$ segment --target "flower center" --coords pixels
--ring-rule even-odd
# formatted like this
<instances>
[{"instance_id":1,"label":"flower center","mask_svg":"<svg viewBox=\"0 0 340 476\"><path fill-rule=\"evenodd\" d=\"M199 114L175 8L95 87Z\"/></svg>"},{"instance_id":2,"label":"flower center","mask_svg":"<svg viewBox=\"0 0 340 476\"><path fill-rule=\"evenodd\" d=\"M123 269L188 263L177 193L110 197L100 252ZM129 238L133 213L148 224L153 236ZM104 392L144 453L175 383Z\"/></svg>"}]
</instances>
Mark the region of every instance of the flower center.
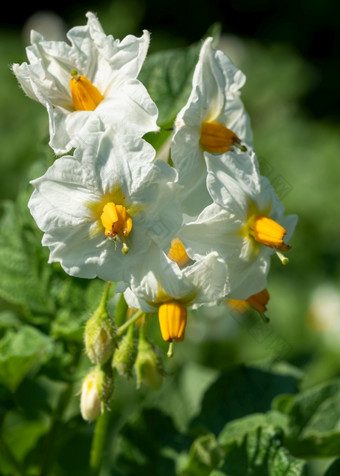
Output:
<instances>
[{"instance_id":1,"label":"flower center","mask_svg":"<svg viewBox=\"0 0 340 476\"><path fill-rule=\"evenodd\" d=\"M171 240L171 247L168 253L168 257L173 261L181 268L185 266L190 260L189 256L187 255L186 251L182 242L179 238L175 238Z\"/></svg>"},{"instance_id":2,"label":"flower center","mask_svg":"<svg viewBox=\"0 0 340 476\"><path fill-rule=\"evenodd\" d=\"M250 233L256 241L260 243L270 247L275 248L280 251L287 251L291 248L289 245L284 243L283 239L286 234L286 230L280 225L276 222L270 218L262 215L258 215L254 220L250 226Z\"/></svg>"},{"instance_id":3,"label":"flower center","mask_svg":"<svg viewBox=\"0 0 340 476\"><path fill-rule=\"evenodd\" d=\"M132 227L133 223L131 218L127 212L125 207L121 205L117 205L113 202L109 202L103 207L103 211L101 215L101 221L105 229L105 235L111 238L115 238L117 234L121 238L125 238L130 234Z\"/></svg>"},{"instance_id":4,"label":"flower center","mask_svg":"<svg viewBox=\"0 0 340 476\"><path fill-rule=\"evenodd\" d=\"M200 143L204 150L208 152L217 153L224 153L228 151L232 146L241 142L237 135L232 131L218 122L212 121L214 122L202 122L201 128Z\"/></svg>"},{"instance_id":5,"label":"flower center","mask_svg":"<svg viewBox=\"0 0 340 476\"><path fill-rule=\"evenodd\" d=\"M174 339L176 342L180 342L184 340L186 324L187 322L187 311L186 307L182 304L176 301L169 301L171 302L164 303L159 306L158 317L159 315L159 323L162 336L163 340L167 342L172 342Z\"/></svg>"},{"instance_id":6,"label":"flower center","mask_svg":"<svg viewBox=\"0 0 340 476\"><path fill-rule=\"evenodd\" d=\"M74 108L77 110L93 111L103 99L103 97L99 90L83 75L78 75L77 70L72 70L71 73L70 86Z\"/></svg>"}]
</instances>

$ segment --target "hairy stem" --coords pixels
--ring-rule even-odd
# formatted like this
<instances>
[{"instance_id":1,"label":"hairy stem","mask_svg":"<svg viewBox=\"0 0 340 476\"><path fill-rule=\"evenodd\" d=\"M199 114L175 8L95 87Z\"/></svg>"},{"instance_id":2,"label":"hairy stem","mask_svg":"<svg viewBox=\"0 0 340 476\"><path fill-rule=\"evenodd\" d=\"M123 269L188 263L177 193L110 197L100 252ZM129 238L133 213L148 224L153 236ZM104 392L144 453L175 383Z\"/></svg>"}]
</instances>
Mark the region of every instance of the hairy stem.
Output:
<instances>
[{"instance_id":1,"label":"hairy stem","mask_svg":"<svg viewBox=\"0 0 340 476\"><path fill-rule=\"evenodd\" d=\"M142 311L137 311L135 314L122 325L118 328L117 332L117 336L121 336L130 325L135 322L142 317L145 313Z\"/></svg>"},{"instance_id":2,"label":"hairy stem","mask_svg":"<svg viewBox=\"0 0 340 476\"><path fill-rule=\"evenodd\" d=\"M96 422L94 434L92 442L90 457L90 476L99 476L102 464L106 441L109 419L109 412L106 408L103 413L99 416Z\"/></svg>"}]
</instances>

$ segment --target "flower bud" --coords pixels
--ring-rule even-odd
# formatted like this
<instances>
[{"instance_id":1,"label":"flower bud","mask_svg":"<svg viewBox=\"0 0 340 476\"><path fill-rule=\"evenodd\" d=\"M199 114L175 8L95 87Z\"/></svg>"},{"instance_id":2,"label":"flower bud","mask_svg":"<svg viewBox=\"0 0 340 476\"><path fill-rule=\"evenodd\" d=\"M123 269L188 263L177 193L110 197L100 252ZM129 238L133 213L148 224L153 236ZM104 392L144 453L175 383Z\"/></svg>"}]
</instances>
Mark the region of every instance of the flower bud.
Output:
<instances>
[{"instance_id":1,"label":"flower bud","mask_svg":"<svg viewBox=\"0 0 340 476\"><path fill-rule=\"evenodd\" d=\"M138 342L133 333L134 329L133 325L130 325L127 333L122 339L119 344L114 354L112 362L112 367L118 371L119 375L126 378L130 378L132 375L133 367L136 360L138 347Z\"/></svg>"},{"instance_id":2,"label":"flower bud","mask_svg":"<svg viewBox=\"0 0 340 476\"><path fill-rule=\"evenodd\" d=\"M141 333L138 345L138 352L135 364L135 368L137 380L137 390L144 384L152 388L157 389L162 385L163 377L165 373L162 364L161 356L158 348L146 339L143 333Z\"/></svg>"},{"instance_id":3,"label":"flower bud","mask_svg":"<svg viewBox=\"0 0 340 476\"><path fill-rule=\"evenodd\" d=\"M85 329L85 348L89 358L93 363L101 365L108 361L108 360L112 355L116 346L116 328L114 322L105 310L100 306L87 322Z\"/></svg>"},{"instance_id":4,"label":"flower bud","mask_svg":"<svg viewBox=\"0 0 340 476\"><path fill-rule=\"evenodd\" d=\"M113 390L113 382L112 377L107 374L98 366L89 372L82 382L80 406L81 415L85 421L92 421L98 418L98 417L103 411L108 402Z\"/></svg>"}]
</instances>

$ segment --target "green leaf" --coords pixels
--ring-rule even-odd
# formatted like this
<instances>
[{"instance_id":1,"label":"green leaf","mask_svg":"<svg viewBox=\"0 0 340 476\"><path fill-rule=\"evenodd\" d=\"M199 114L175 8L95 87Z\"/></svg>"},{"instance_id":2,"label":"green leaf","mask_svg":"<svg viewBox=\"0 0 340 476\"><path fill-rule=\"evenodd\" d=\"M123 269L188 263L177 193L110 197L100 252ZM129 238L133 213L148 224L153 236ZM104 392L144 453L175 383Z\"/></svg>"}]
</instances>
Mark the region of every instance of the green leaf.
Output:
<instances>
[{"instance_id":1,"label":"green leaf","mask_svg":"<svg viewBox=\"0 0 340 476\"><path fill-rule=\"evenodd\" d=\"M301 476L306 474L306 462L292 456L283 445L283 432L266 422L258 416L252 416L256 417L247 430L244 424L242 430L236 438L230 439L227 443L221 444L220 439L216 440L215 435L209 434L197 438L191 446L189 463L179 475L184 476L209 476L213 475L238 476ZM255 426L263 422L265 426Z\"/></svg>"},{"instance_id":2,"label":"green leaf","mask_svg":"<svg viewBox=\"0 0 340 476\"><path fill-rule=\"evenodd\" d=\"M153 409L145 409L139 414L133 418L122 428L118 437L115 443L116 461L117 467L125 474L147 475L164 476L162 475L172 476L176 475L175 468L174 456L185 448L189 446L189 440L181 434L177 432L171 418L159 410Z\"/></svg>"},{"instance_id":3,"label":"green leaf","mask_svg":"<svg viewBox=\"0 0 340 476\"><path fill-rule=\"evenodd\" d=\"M330 457L339 455L340 441L340 378L330 382L324 383L295 396L285 410L288 417L288 428L289 432L286 439L287 446L295 455L307 458L319 456L326 456Z\"/></svg>"},{"instance_id":4,"label":"green leaf","mask_svg":"<svg viewBox=\"0 0 340 476\"><path fill-rule=\"evenodd\" d=\"M4 439L7 445L12 451L14 457L22 463L25 457L36 445L40 437L48 431L49 427L49 422L47 418L44 419L28 421L22 420L17 422L11 426L7 425L5 434L4 435Z\"/></svg>"},{"instance_id":5,"label":"green leaf","mask_svg":"<svg viewBox=\"0 0 340 476\"><path fill-rule=\"evenodd\" d=\"M37 239L33 237L34 233L32 230L25 226L21 212L16 204L11 202L5 202L3 205L4 213L0 225L0 265L1 269L0 278L0 296L4 299L11 303L28 307L37 312L41 312L50 311L47 289L47 274L48 268L39 266L42 259L42 249L41 245Z\"/></svg>"},{"instance_id":6,"label":"green leaf","mask_svg":"<svg viewBox=\"0 0 340 476\"><path fill-rule=\"evenodd\" d=\"M14 312L10 311L4 311L0 312L0 329L11 328L17 328L21 326L21 322L17 315Z\"/></svg>"},{"instance_id":7,"label":"green leaf","mask_svg":"<svg viewBox=\"0 0 340 476\"><path fill-rule=\"evenodd\" d=\"M287 424L287 417L281 413L276 411L270 411L265 414L252 414L242 418L234 420L226 424L225 426L218 436L218 441L220 445L225 446L235 441L240 443L249 431L253 431L260 427L276 427L281 429L285 429Z\"/></svg>"},{"instance_id":8,"label":"green leaf","mask_svg":"<svg viewBox=\"0 0 340 476\"><path fill-rule=\"evenodd\" d=\"M189 462L183 471L179 471L181 476L209 476L212 470L216 469L223 459L225 455L224 451L217 442L214 434L208 434L196 439L191 446Z\"/></svg>"},{"instance_id":9,"label":"green leaf","mask_svg":"<svg viewBox=\"0 0 340 476\"><path fill-rule=\"evenodd\" d=\"M283 445L283 431L270 427L261 427L252 430L247 433L241 442L235 441L224 447L226 454L223 464L219 469L225 476L300 476L307 474L307 469L305 461L294 458Z\"/></svg>"},{"instance_id":10,"label":"green leaf","mask_svg":"<svg viewBox=\"0 0 340 476\"><path fill-rule=\"evenodd\" d=\"M83 335L85 323L99 304L104 289L105 283L99 279L94 279L90 280L74 278L69 276L61 269L59 276L55 276L51 284L50 294L53 298L59 311L57 313L51 324L51 334L55 337L79 343L83 341Z\"/></svg>"},{"instance_id":11,"label":"green leaf","mask_svg":"<svg viewBox=\"0 0 340 476\"><path fill-rule=\"evenodd\" d=\"M158 124L162 127L171 126L180 109L184 106L189 96L192 85L192 77L194 69L198 59L201 43L195 43L189 47L157 52L147 57L140 74L139 78L146 87L151 97L156 104L159 110Z\"/></svg>"},{"instance_id":12,"label":"green leaf","mask_svg":"<svg viewBox=\"0 0 340 476\"><path fill-rule=\"evenodd\" d=\"M242 366L238 366L222 373L214 383L209 387L204 396L200 414L192 421L191 426L192 430L196 428L205 428L207 432L213 432L216 436L220 432L227 422L255 413L265 413L271 409L273 399L280 394L297 392L297 380L296 376L276 370L266 370Z\"/></svg>"},{"instance_id":13,"label":"green leaf","mask_svg":"<svg viewBox=\"0 0 340 476\"><path fill-rule=\"evenodd\" d=\"M34 364L38 364L42 362L43 358L51 352L52 347L52 343L51 339L33 327L27 326L23 326L17 331L9 330L0 341L0 382L13 392L15 391L21 382L32 368Z\"/></svg>"},{"instance_id":14,"label":"green leaf","mask_svg":"<svg viewBox=\"0 0 340 476\"><path fill-rule=\"evenodd\" d=\"M340 458L337 458L330 466L327 470L324 476L338 476L340 473Z\"/></svg>"},{"instance_id":15,"label":"green leaf","mask_svg":"<svg viewBox=\"0 0 340 476\"><path fill-rule=\"evenodd\" d=\"M190 424L191 420L196 417L200 413L202 401L205 393L212 383L216 378L216 371L194 363L189 362L179 368L177 368L175 374L167 377L168 381L168 385L164 385L155 395L150 395L148 401L151 405L160 409L165 413L171 416L177 428L181 431L185 431ZM171 391L168 389L171 384Z\"/></svg>"}]
</instances>

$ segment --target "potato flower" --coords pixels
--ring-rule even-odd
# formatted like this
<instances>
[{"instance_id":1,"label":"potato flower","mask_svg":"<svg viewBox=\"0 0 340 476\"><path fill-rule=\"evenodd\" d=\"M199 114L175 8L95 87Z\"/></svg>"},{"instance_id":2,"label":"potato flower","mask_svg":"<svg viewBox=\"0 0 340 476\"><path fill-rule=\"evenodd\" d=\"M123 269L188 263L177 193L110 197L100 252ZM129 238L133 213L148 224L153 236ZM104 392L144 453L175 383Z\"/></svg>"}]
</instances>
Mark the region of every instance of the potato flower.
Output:
<instances>
[{"instance_id":1,"label":"potato flower","mask_svg":"<svg viewBox=\"0 0 340 476\"><path fill-rule=\"evenodd\" d=\"M125 290L124 295L129 307L138 308L145 312L158 312L160 327L163 339L167 342L181 342L184 338L187 319L187 309L195 309L202 305L214 305L224 300L229 291L227 270L224 263L220 260L215 252L210 253L196 262L191 262L183 267L182 253L178 254L178 249L173 252L173 244L167 254L153 246L153 257L149 261L145 261L131 279L129 288ZM178 240L174 239L175 247L178 248Z\"/></svg>"},{"instance_id":2,"label":"potato flower","mask_svg":"<svg viewBox=\"0 0 340 476\"><path fill-rule=\"evenodd\" d=\"M249 117L240 98L240 89L245 83L245 76L222 51L212 49L213 38L209 37L205 41L201 49L198 62L195 69L192 82L192 91L187 103L179 113L175 122L175 128L171 148L171 157L174 164L179 173L179 182L183 187L183 203L186 213L193 215L200 211L204 206L212 201L206 189L206 165L204 156L206 151L218 156L236 147L242 149L252 144L252 134Z\"/></svg>"},{"instance_id":3,"label":"potato flower","mask_svg":"<svg viewBox=\"0 0 340 476\"><path fill-rule=\"evenodd\" d=\"M86 137L88 130L104 130L109 127L118 126L121 133L140 136L147 132L158 130L156 123L158 111L145 88L137 78L147 53L150 39L146 30L139 39L129 34L121 41L105 34L96 16L92 12L87 12L87 25L74 27L66 34L70 44L63 41L49 41L36 31L31 31L31 45L26 48L28 63L14 64L12 69L24 91L30 98L41 103L46 107L49 117L50 145L58 155L69 151L78 144L79 139Z\"/></svg>"},{"instance_id":4,"label":"potato flower","mask_svg":"<svg viewBox=\"0 0 340 476\"><path fill-rule=\"evenodd\" d=\"M297 215L284 215L284 208L267 178L260 175L257 163L257 159L254 153L237 153L228 152L220 157L218 162L212 154L207 154L207 187L214 202L202 211L196 219L183 225L178 236L182 241L189 257L194 260L200 260L205 255L214 251L227 264L230 286L230 293L228 297L234 299L246 299L266 288L271 256L276 253L285 264L287 260L284 253L291 248L286 242L291 238L297 222ZM239 164L242 159L242 168Z\"/></svg>"},{"instance_id":5,"label":"potato flower","mask_svg":"<svg viewBox=\"0 0 340 476\"><path fill-rule=\"evenodd\" d=\"M151 145L139 138L132 139L126 136L116 138L112 144L110 131L88 135L88 142L81 145L76 149L73 156L65 156L56 160L43 176L32 181L34 190L29 202L29 208L40 229L44 232L42 244L50 248L49 262L59 262L68 274L84 278L93 278L97 276L103 280L128 282L136 269L149 259L149 249L153 244L161 248L169 247L171 238L181 225L182 217L180 208L176 201L175 172L169 165L162 161L153 161L155 152Z\"/></svg>"}]
</instances>

